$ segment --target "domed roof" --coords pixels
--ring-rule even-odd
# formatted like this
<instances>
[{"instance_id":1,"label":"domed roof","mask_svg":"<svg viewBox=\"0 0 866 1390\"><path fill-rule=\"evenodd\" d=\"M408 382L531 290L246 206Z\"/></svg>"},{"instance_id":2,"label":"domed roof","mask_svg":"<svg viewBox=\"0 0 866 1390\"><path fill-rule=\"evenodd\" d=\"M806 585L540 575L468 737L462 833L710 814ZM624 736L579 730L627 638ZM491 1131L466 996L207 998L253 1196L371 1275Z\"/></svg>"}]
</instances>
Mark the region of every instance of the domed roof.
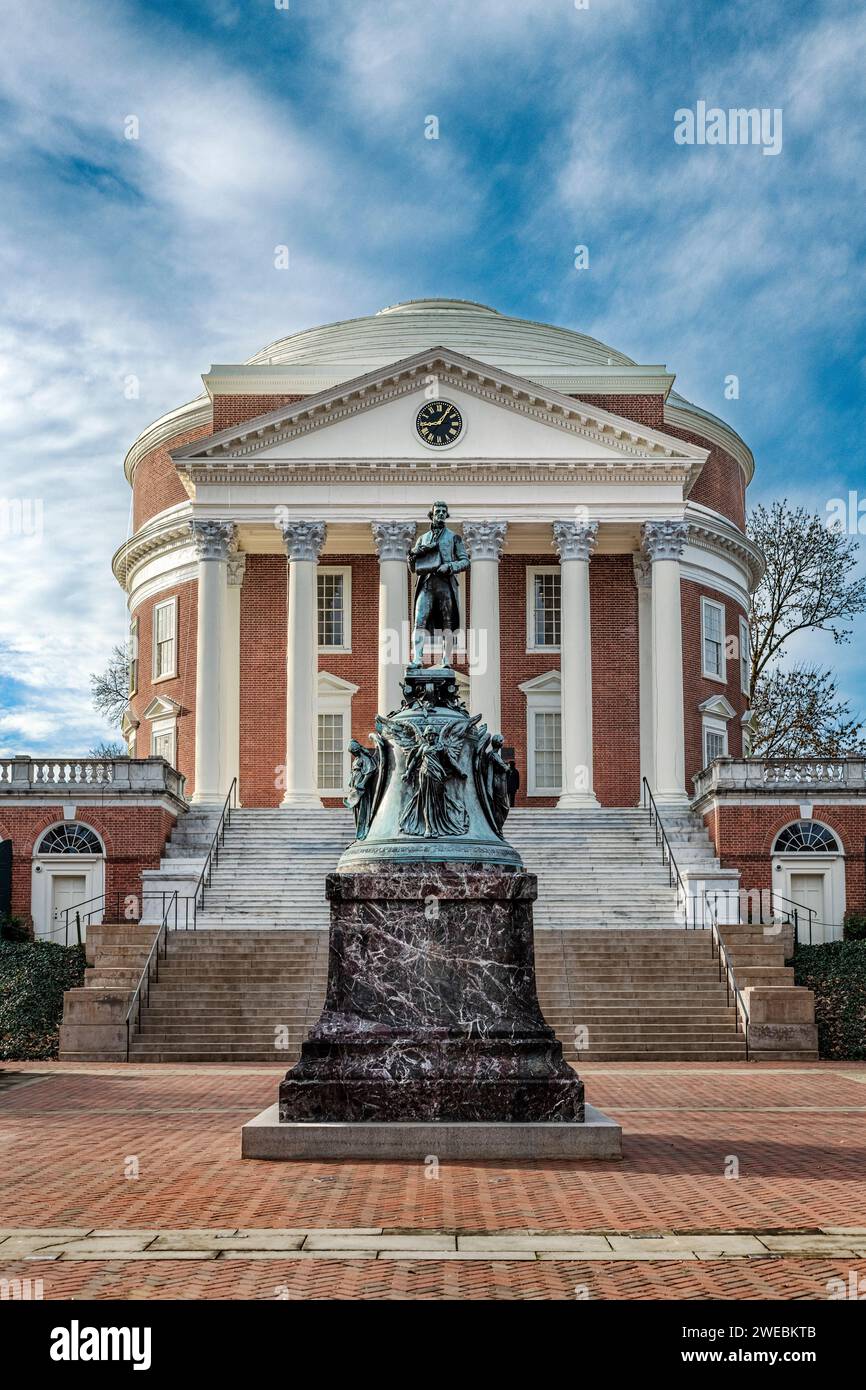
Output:
<instances>
[{"instance_id":1,"label":"domed roof","mask_svg":"<svg viewBox=\"0 0 866 1390\"><path fill-rule=\"evenodd\" d=\"M488 306L465 300L435 298L406 301L383 309L375 314L301 331L268 345L249 360L249 364L342 364L384 365L432 347L446 346L500 368L517 372L534 362L556 372L582 366L634 366L632 359L586 335L567 329L505 315Z\"/></svg>"}]
</instances>

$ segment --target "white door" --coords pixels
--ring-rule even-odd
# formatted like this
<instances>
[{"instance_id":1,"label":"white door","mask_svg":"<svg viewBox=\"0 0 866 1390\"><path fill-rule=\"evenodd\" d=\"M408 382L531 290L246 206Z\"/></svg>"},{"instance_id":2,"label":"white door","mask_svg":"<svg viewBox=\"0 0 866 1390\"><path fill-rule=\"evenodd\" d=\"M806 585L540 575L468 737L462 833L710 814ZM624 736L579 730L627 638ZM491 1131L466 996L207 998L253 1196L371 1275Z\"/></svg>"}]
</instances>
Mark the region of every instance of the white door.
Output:
<instances>
[{"instance_id":1,"label":"white door","mask_svg":"<svg viewBox=\"0 0 866 1390\"><path fill-rule=\"evenodd\" d=\"M85 874L69 874L53 873L52 878L52 940L62 945L77 943L77 936L74 911L68 914L69 923L68 942L65 930L67 911L82 903L87 895L86 890L87 880ZM82 923L82 940L86 931Z\"/></svg>"},{"instance_id":2,"label":"white door","mask_svg":"<svg viewBox=\"0 0 866 1390\"><path fill-rule=\"evenodd\" d=\"M792 899L807 908L812 909L814 916L812 920L812 945L824 942L825 905L824 874L791 873L790 879ZM808 919L807 914L803 914L799 923L799 937L801 944L809 944Z\"/></svg>"}]
</instances>

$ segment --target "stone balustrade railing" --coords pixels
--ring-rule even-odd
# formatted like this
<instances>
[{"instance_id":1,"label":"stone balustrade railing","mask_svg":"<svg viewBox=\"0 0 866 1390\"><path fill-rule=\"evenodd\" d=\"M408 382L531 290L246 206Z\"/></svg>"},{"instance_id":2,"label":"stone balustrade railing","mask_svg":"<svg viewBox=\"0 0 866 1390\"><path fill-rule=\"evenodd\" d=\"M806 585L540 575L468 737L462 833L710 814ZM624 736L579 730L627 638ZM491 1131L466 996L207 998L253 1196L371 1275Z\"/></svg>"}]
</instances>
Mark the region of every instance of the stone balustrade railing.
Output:
<instances>
[{"instance_id":1,"label":"stone balustrade railing","mask_svg":"<svg viewBox=\"0 0 866 1390\"><path fill-rule=\"evenodd\" d=\"M180 802L185 802L184 786L185 778L160 757L134 759L126 757L106 758L36 758L20 757L0 758L0 797L55 793L83 798L94 795L104 800L106 796L168 796Z\"/></svg>"},{"instance_id":2,"label":"stone balustrade railing","mask_svg":"<svg viewBox=\"0 0 866 1390\"><path fill-rule=\"evenodd\" d=\"M806 793L839 792L866 794L866 759L859 757L817 758L718 758L694 777L695 799L710 795L749 791L769 794L789 792Z\"/></svg>"}]
</instances>

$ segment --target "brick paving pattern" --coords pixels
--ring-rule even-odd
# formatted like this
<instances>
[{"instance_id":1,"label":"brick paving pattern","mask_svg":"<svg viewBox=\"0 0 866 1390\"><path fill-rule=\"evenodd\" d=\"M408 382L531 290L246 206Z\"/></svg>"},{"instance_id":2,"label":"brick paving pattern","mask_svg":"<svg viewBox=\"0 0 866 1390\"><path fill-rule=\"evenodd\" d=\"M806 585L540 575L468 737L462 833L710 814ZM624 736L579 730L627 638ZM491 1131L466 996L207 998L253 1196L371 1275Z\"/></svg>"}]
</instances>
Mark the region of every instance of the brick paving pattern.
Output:
<instances>
[{"instance_id":1,"label":"brick paving pattern","mask_svg":"<svg viewBox=\"0 0 866 1390\"><path fill-rule=\"evenodd\" d=\"M866 1066L856 1065L587 1064L583 1069L592 1102L622 1122L624 1162L442 1165L438 1179L426 1178L424 1164L337 1162L285 1164L239 1160L239 1125L273 1100L279 1068L10 1064L0 1068L0 1149L6 1178L1 1221L5 1227L168 1231L195 1228L387 1229L408 1232L597 1232L646 1235L674 1232L804 1232L866 1225ZM169 1260L0 1261L0 1278L42 1278L46 1297L574 1298L584 1284L593 1298L825 1298L827 1281L866 1268L855 1255L678 1260L556 1260L554 1251L539 1260L266 1259ZM736 1181L723 1176L734 1160L740 1165ZM134 1158L139 1177L123 1176Z\"/></svg>"}]
</instances>

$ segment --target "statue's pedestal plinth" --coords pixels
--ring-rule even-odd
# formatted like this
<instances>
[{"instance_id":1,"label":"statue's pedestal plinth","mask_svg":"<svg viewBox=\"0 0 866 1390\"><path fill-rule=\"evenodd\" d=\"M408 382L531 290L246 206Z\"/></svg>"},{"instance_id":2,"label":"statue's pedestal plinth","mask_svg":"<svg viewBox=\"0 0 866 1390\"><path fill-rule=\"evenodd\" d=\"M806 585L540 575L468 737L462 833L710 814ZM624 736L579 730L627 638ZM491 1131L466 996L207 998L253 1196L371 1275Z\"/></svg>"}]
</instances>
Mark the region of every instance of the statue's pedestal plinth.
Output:
<instances>
[{"instance_id":1,"label":"statue's pedestal plinth","mask_svg":"<svg viewBox=\"0 0 866 1390\"><path fill-rule=\"evenodd\" d=\"M542 1016L536 995L532 918L536 877L501 867L453 863L382 863L328 875L326 891L331 904L329 979L324 1012L303 1045L300 1060L280 1085L279 1103L244 1127L243 1152L246 1157L279 1158L341 1157L422 1158L620 1157L620 1128L595 1111L585 1114L582 1080L563 1059L561 1046Z\"/></svg>"}]
</instances>

